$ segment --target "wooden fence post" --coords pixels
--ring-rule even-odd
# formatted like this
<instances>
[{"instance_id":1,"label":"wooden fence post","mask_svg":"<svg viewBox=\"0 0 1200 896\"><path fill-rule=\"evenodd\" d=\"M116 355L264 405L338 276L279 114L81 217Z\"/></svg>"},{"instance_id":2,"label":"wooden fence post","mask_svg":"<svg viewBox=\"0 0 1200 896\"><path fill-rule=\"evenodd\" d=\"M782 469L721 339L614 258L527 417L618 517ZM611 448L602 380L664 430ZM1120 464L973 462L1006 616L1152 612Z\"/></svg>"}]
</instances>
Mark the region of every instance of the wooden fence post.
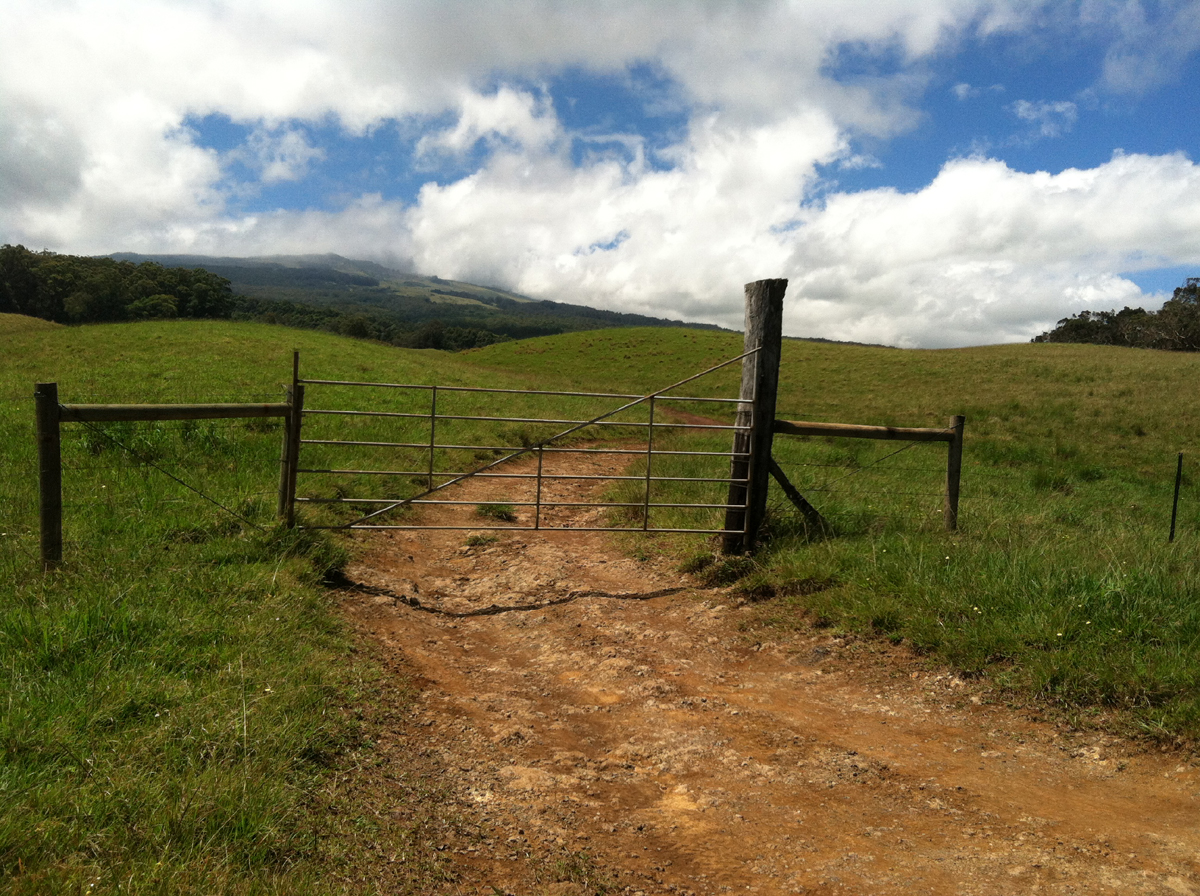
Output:
<instances>
[{"instance_id":1,"label":"wooden fence post","mask_svg":"<svg viewBox=\"0 0 1200 896\"><path fill-rule=\"evenodd\" d=\"M286 400L289 410L284 420L280 459L280 477L278 490L277 517L282 520L286 519L288 514L288 503L289 487L291 480L291 463L290 465L292 420L294 413L294 385L285 386Z\"/></svg>"},{"instance_id":2,"label":"wooden fence post","mask_svg":"<svg viewBox=\"0 0 1200 896\"><path fill-rule=\"evenodd\" d=\"M290 411L285 419L281 452L281 466L277 516L290 528L294 526L295 458L298 452L293 453L293 442L299 414L296 402L301 387L299 383L299 350L294 349L292 361L292 381L286 388L286 401Z\"/></svg>"},{"instance_id":3,"label":"wooden fence post","mask_svg":"<svg viewBox=\"0 0 1200 896\"><path fill-rule=\"evenodd\" d=\"M748 427L735 433L731 466L731 479L745 479L745 483L731 483L727 503L732 506L726 512L722 550L727 554L752 552L765 514L781 352L783 300L788 281L784 279L768 279L745 284L746 309L744 350L758 352L743 360L741 392L736 421L738 426Z\"/></svg>"},{"instance_id":4,"label":"wooden fence post","mask_svg":"<svg viewBox=\"0 0 1200 896\"><path fill-rule=\"evenodd\" d=\"M39 471L39 502L41 558L44 570L48 571L58 566L62 558L62 495L60 417L57 383L38 383L35 390L35 399Z\"/></svg>"},{"instance_id":5,"label":"wooden fence post","mask_svg":"<svg viewBox=\"0 0 1200 896\"><path fill-rule=\"evenodd\" d=\"M288 528L295 528L295 500L302 428L302 420L305 388L303 384L296 384L291 397L291 412L288 422L288 461L287 466L288 474L285 521Z\"/></svg>"},{"instance_id":6,"label":"wooden fence post","mask_svg":"<svg viewBox=\"0 0 1200 896\"><path fill-rule=\"evenodd\" d=\"M1173 543L1176 531L1177 513L1182 480L1183 464L1183 452L1179 452L1177 459L1177 467L1174 490L1169 537L1168 541Z\"/></svg>"},{"instance_id":7,"label":"wooden fence post","mask_svg":"<svg viewBox=\"0 0 1200 896\"><path fill-rule=\"evenodd\" d=\"M949 427L952 433L952 437L948 444L948 454L944 514L945 530L956 531L958 520L959 497L963 436L965 416L956 414L950 418Z\"/></svg>"}]
</instances>

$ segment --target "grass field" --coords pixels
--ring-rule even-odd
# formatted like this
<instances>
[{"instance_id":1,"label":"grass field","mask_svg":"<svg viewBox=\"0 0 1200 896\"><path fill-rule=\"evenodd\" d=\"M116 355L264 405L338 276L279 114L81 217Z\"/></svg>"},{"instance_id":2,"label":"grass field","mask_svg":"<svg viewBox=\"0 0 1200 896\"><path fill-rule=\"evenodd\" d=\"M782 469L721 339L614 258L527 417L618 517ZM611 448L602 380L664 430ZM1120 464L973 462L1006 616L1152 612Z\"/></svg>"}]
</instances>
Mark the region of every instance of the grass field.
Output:
<instances>
[{"instance_id":1,"label":"grass field","mask_svg":"<svg viewBox=\"0 0 1200 896\"><path fill-rule=\"evenodd\" d=\"M342 541L279 531L272 523L280 434L275 425L249 421L64 429L65 563L54 576L38 572L32 390L37 381L58 381L62 401L275 401L290 375L291 349L299 348L305 376L377 381L646 392L739 353L737 335L685 330L611 330L496 345L458 355L400 350L326 335L250 324L168 322L63 328L0 315L0 682L0 858L7 892L309 893L339 891L330 866L366 860L351 823L322 811L332 769L364 741L354 708L367 699L378 671L356 653L321 587L322 575L346 555ZM779 417L856 423L939 427L954 412L967 415L960 532L940 530L944 446L883 443L779 437L774 453L790 477L835 526L835 537L810 541L780 495L773 495L769 544L751 564L707 563L704 539L660 539L658 545L704 575L731 580L760 603L759 624L786 628L809 620L909 645L970 674L984 674L1022 700L1038 697L1068 712L1164 737L1200 734L1200 617L1196 561L1200 513L1190 474L1185 480L1177 541L1166 544L1175 456L1200 438L1200 399L1185 387L1200 371L1196 356L1084 346L1024 345L945 351L908 351L787 341ZM412 893L438 868L416 824L391 846L413 863ZM544 435L539 427L463 424L462 437L519 445ZM567 407L531 398L513 401L514 416L588 413L594 401ZM739 372L733 367L686 388L695 395L734 395ZM191 483L236 514L222 510L129 456L118 442ZM311 481L313 491L349 494L378 484L349 478ZM325 391L321 397L341 407L367 398ZM676 434L679 444L719 443L711 436ZM484 407L482 400L463 397L462 410Z\"/></svg>"}]
</instances>

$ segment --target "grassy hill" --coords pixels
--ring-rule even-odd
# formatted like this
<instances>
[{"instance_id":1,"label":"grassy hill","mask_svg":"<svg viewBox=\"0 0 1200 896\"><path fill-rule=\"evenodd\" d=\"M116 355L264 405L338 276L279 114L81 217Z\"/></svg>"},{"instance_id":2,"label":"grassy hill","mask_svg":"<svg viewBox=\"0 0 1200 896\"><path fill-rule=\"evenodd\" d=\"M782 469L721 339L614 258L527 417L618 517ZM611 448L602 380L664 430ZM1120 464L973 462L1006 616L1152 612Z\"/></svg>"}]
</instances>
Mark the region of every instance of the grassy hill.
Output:
<instances>
[{"instance_id":1,"label":"grassy hill","mask_svg":"<svg viewBox=\"0 0 1200 896\"><path fill-rule=\"evenodd\" d=\"M370 864L381 849L412 864L414 893L439 864L422 824L437 803L429 794L414 800L410 828L364 834L353 815L328 812L343 763L369 761L369 738L355 716L380 674L369 656L357 654L320 582L354 544L273 528L280 432L272 425L249 420L64 429L66 564L50 577L38 571L32 384L57 380L62 401L277 401L296 347L306 376L364 380L646 392L739 353L740 334L678 329L609 329L499 344L458 354L400 349L326 334L251 323L162 321L66 328L5 315L0 321L0 678L0 859L6 892L316 893L342 891L330 868ZM809 538L780 495L772 495L771 541L752 563L714 560L702 538L631 541L630 550L666 550L712 581L733 582L757 608L749 625L777 630L816 621L855 636L902 643L964 673L989 676L1001 696L1056 708L1076 719L1172 739L1200 734L1200 584L1196 561L1200 508L1189 471L1175 544L1166 544L1175 456L1200 441L1200 397L1184 387L1200 374L1198 356L1082 345L1015 345L943 351L904 351L788 340L784 347L780 417L934 427L956 412L967 414L961 531L941 531L942 446L883 443L779 437L775 457L836 529L833 538ZM694 395L733 395L739 374L733 367L687 388ZM174 472L225 507L216 507L154 469ZM679 431L676 443L719 446L714 437ZM332 485L350 494L356 481Z\"/></svg>"},{"instance_id":2,"label":"grassy hill","mask_svg":"<svg viewBox=\"0 0 1200 896\"><path fill-rule=\"evenodd\" d=\"M34 331L43 331L59 328L62 326L53 322L18 314L0 313L0 336L4 336Z\"/></svg>"}]
</instances>

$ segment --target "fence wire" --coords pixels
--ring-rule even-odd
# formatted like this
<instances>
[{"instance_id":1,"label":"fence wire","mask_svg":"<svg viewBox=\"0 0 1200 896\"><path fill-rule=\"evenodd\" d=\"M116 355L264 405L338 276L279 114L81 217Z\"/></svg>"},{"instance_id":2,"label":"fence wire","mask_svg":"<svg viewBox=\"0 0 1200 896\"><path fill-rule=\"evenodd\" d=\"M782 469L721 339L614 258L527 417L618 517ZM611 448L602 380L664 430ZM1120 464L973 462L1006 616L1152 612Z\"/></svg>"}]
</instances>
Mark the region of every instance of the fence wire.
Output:
<instances>
[{"instance_id":1,"label":"fence wire","mask_svg":"<svg viewBox=\"0 0 1200 896\"><path fill-rule=\"evenodd\" d=\"M775 458L794 487L839 531L848 532L882 526L900 528L944 526L947 442L909 441L896 448L895 443L876 440L778 434L773 441ZM796 513L776 482L771 485L770 504L776 513L788 517ZM937 466L903 458L923 456L943 462Z\"/></svg>"},{"instance_id":2,"label":"fence wire","mask_svg":"<svg viewBox=\"0 0 1200 896\"><path fill-rule=\"evenodd\" d=\"M276 502L282 429L277 421L227 420L97 424L64 422L61 427L63 535L66 557L100 551L120 532L136 526L150 542L201 538L204 531L227 531L229 526L263 528L273 520ZM0 574L20 574L39 560L39 508L35 407L33 398L2 398L0 406ZM70 395L71 402L96 403L109 403L111 396ZM228 395L235 402L254 401L259 395ZM278 401L277 392L266 397Z\"/></svg>"}]
</instances>

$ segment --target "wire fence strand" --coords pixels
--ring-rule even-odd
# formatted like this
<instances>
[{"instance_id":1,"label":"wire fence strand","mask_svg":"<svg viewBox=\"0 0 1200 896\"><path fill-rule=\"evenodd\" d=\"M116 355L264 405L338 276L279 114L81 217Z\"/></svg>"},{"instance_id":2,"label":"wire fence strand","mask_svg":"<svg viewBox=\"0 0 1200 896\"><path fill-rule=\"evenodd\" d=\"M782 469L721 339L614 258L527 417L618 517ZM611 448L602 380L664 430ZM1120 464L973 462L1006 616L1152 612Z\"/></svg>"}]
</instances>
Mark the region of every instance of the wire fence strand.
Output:
<instances>
[{"instance_id":1,"label":"wire fence strand","mask_svg":"<svg viewBox=\"0 0 1200 896\"><path fill-rule=\"evenodd\" d=\"M107 439L143 464L153 469L207 501L231 516L260 531L266 531L264 527L257 524L223 504L194 486L144 457L105 430L90 423L84 421L81 425Z\"/></svg>"}]
</instances>

